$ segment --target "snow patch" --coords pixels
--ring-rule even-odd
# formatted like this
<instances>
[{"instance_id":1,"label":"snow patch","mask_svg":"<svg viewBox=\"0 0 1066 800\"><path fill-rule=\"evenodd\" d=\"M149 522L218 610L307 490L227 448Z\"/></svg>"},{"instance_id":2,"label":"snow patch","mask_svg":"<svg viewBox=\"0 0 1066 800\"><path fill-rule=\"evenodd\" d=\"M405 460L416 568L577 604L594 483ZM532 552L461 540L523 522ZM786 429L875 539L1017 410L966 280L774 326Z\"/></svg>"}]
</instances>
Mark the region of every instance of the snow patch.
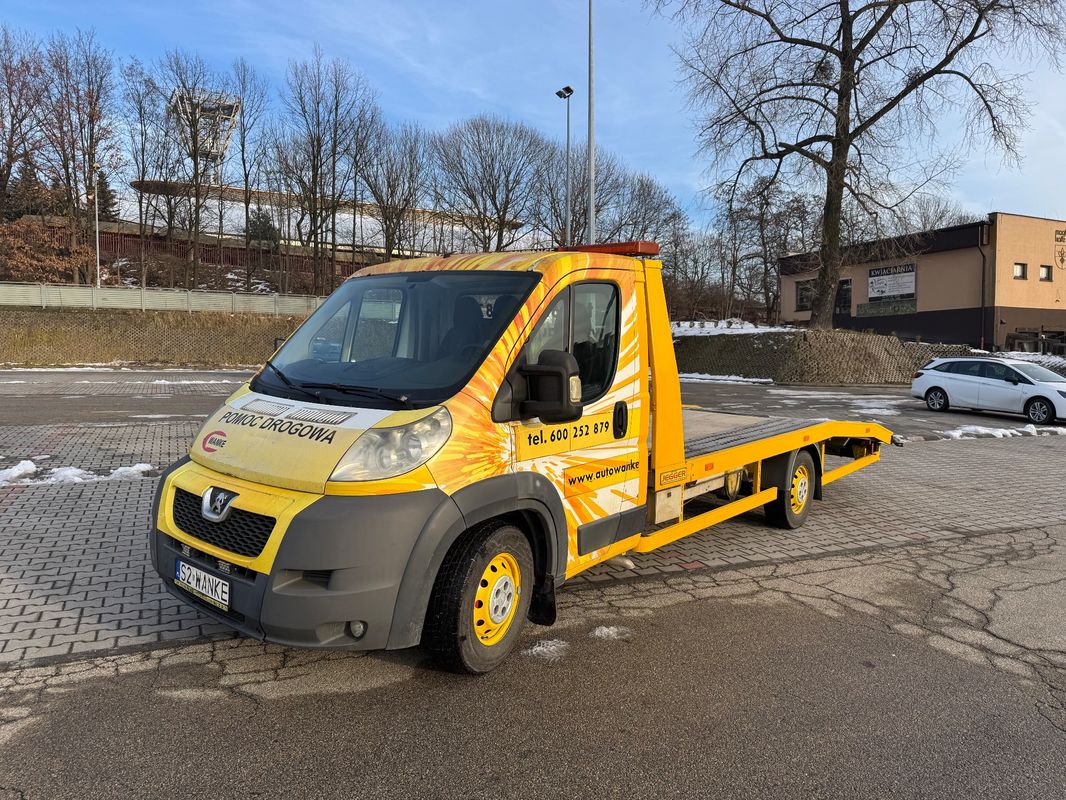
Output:
<instances>
[{"instance_id":1,"label":"snow patch","mask_svg":"<svg viewBox=\"0 0 1066 800\"><path fill-rule=\"evenodd\" d=\"M241 381L221 379L199 380L174 380L159 379L149 382L153 384L182 385L222 384L236 384L241 383Z\"/></svg>"},{"instance_id":2,"label":"snow patch","mask_svg":"<svg viewBox=\"0 0 1066 800\"><path fill-rule=\"evenodd\" d=\"M141 463L130 466L118 467L106 475L99 475L84 469L70 466L52 468L42 477L33 480L29 477L38 474L39 468L32 460L23 460L14 466L0 471L0 487L11 485L49 485L71 483L81 483L111 480L138 479L153 469L153 464Z\"/></svg>"},{"instance_id":3,"label":"snow patch","mask_svg":"<svg viewBox=\"0 0 1066 800\"><path fill-rule=\"evenodd\" d=\"M623 626L598 626L589 633L590 637L606 640L619 640L628 641L633 638L633 634L632 630Z\"/></svg>"},{"instance_id":4,"label":"snow patch","mask_svg":"<svg viewBox=\"0 0 1066 800\"><path fill-rule=\"evenodd\" d=\"M876 404L868 404L856 402L852 405L854 410L857 414L879 416L891 416L900 415L901 412L897 409L886 407L886 405Z\"/></svg>"},{"instance_id":5,"label":"snow patch","mask_svg":"<svg viewBox=\"0 0 1066 800\"><path fill-rule=\"evenodd\" d=\"M947 431L938 431L937 433L949 439L957 440L983 438L1010 438L1024 436L1041 436L1066 435L1066 427L1038 426L1031 424L1016 428L998 428L976 425L966 425Z\"/></svg>"},{"instance_id":6,"label":"snow patch","mask_svg":"<svg viewBox=\"0 0 1066 800\"><path fill-rule=\"evenodd\" d=\"M682 382L703 383L761 384L772 384L774 380L767 378L752 378L734 375L714 375L703 373L680 373L679 378Z\"/></svg>"},{"instance_id":7,"label":"snow patch","mask_svg":"<svg viewBox=\"0 0 1066 800\"><path fill-rule=\"evenodd\" d=\"M542 659L552 663L560 661L566 654L569 648L569 643L563 640L555 639L550 640L539 640L531 647L523 652L524 655Z\"/></svg>"},{"instance_id":8,"label":"snow patch","mask_svg":"<svg viewBox=\"0 0 1066 800\"><path fill-rule=\"evenodd\" d=\"M1026 352L1012 351L1010 352L1003 352L995 354L997 357L1020 360L1030 362L1061 373L1066 372L1066 356L1061 356Z\"/></svg>"},{"instance_id":9,"label":"snow patch","mask_svg":"<svg viewBox=\"0 0 1066 800\"><path fill-rule=\"evenodd\" d=\"M725 335L763 333L798 332L799 328L784 326L761 325L734 318L716 321L677 321L671 322L672 332L675 337Z\"/></svg>"},{"instance_id":10,"label":"snow patch","mask_svg":"<svg viewBox=\"0 0 1066 800\"><path fill-rule=\"evenodd\" d=\"M4 469L0 469L0 487L21 479L35 473L37 469L36 464L32 461L24 460L11 467Z\"/></svg>"}]
</instances>

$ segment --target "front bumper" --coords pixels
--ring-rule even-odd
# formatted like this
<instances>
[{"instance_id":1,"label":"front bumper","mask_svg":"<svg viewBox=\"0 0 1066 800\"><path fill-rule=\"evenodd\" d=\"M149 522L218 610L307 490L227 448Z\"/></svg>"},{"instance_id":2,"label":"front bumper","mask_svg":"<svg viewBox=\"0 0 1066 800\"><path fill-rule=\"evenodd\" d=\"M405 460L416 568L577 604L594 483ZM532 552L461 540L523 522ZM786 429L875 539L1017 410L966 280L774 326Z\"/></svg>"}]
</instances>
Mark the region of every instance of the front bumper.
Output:
<instances>
[{"instance_id":1,"label":"front bumper","mask_svg":"<svg viewBox=\"0 0 1066 800\"><path fill-rule=\"evenodd\" d=\"M401 494L357 497L322 496L296 514L285 529L269 572L256 571L224 558L184 532L160 529L160 519L166 525L170 515L157 513L150 537L152 563L168 591L175 597L248 636L286 645L306 647L344 647L363 650L383 649L389 644L399 593L412 551L427 523L442 504L455 504L440 490L432 489ZM178 558L230 583L229 610L222 611L174 584L175 563ZM167 503L172 494L162 481L159 502ZM218 485L225 487L225 476L218 475ZM398 621L406 630L411 621ZM359 622L366 627L360 635Z\"/></svg>"}]
</instances>

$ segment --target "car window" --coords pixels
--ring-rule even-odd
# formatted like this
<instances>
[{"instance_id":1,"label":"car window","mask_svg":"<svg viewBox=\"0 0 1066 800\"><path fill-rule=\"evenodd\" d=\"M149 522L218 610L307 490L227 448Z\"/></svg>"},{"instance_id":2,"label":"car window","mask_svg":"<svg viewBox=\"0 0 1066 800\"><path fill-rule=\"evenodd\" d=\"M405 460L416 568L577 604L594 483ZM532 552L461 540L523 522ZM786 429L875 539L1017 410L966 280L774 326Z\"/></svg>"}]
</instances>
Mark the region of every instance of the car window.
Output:
<instances>
[{"instance_id":1,"label":"car window","mask_svg":"<svg viewBox=\"0 0 1066 800\"><path fill-rule=\"evenodd\" d=\"M979 377L981 373L982 362L976 361L960 361L952 363L952 374L963 376Z\"/></svg>"},{"instance_id":2,"label":"car window","mask_svg":"<svg viewBox=\"0 0 1066 800\"><path fill-rule=\"evenodd\" d=\"M1016 373L1005 365L993 362L983 364L983 377L993 380L1006 381Z\"/></svg>"},{"instance_id":3,"label":"car window","mask_svg":"<svg viewBox=\"0 0 1066 800\"><path fill-rule=\"evenodd\" d=\"M939 364L938 364L931 369L941 372L951 372L954 362L944 362Z\"/></svg>"},{"instance_id":4,"label":"car window","mask_svg":"<svg viewBox=\"0 0 1066 800\"><path fill-rule=\"evenodd\" d=\"M1027 377L1036 381L1057 383L1066 382L1066 377L1036 364L1020 364L1015 368Z\"/></svg>"}]
</instances>

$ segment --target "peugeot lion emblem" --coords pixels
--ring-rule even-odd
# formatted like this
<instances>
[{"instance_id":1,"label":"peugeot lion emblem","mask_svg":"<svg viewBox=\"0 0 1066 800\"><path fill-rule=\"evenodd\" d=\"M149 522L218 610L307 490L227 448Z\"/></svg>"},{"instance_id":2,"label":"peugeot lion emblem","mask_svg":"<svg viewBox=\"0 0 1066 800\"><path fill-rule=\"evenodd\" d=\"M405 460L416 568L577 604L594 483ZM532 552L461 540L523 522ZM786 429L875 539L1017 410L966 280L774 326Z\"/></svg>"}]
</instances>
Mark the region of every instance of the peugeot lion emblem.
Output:
<instances>
[{"instance_id":1,"label":"peugeot lion emblem","mask_svg":"<svg viewBox=\"0 0 1066 800\"><path fill-rule=\"evenodd\" d=\"M202 497L201 513L204 518L215 523L224 521L230 513L232 501L238 496L237 494L217 487L209 487L204 493Z\"/></svg>"}]
</instances>

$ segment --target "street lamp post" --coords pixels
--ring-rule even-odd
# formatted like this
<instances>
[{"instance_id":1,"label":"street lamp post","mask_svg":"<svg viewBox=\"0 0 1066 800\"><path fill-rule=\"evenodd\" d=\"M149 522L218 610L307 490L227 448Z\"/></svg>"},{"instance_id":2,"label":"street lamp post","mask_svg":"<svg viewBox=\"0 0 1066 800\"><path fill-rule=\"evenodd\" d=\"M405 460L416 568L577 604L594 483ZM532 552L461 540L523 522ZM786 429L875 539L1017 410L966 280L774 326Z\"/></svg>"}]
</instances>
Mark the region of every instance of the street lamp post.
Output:
<instances>
[{"instance_id":1,"label":"street lamp post","mask_svg":"<svg viewBox=\"0 0 1066 800\"><path fill-rule=\"evenodd\" d=\"M570 98L574 92L571 86L565 86L556 92L557 97L566 100L566 133L565 166L565 230L563 246L570 246L571 242L571 180L570 157L571 147Z\"/></svg>"},{"instance_id":2,"label":"street lamp post","mask_svg":"<svg viewBox=\"0 0 1066 800\"><path fill-rule=\"evenodd\" d=\"M101 286L100 251L99 209L99 192L98 188L99 176L99 170L98 165L93 164L93 194L94 206L95 228L96 271L96 287L98 290Z\"/></svg>"},{"instance_id":3,"label":"street lamp post","mask_svg":"<svg viewBox=\"0 0 1066 800\"><path fill-rule=\"evenodd\" d=\"M588 7L588 227L587 244L596 244L595 169L594 111L593 78L594 74L593 53L593 1L589 0Z\"/></svg>"}]
</instances>

